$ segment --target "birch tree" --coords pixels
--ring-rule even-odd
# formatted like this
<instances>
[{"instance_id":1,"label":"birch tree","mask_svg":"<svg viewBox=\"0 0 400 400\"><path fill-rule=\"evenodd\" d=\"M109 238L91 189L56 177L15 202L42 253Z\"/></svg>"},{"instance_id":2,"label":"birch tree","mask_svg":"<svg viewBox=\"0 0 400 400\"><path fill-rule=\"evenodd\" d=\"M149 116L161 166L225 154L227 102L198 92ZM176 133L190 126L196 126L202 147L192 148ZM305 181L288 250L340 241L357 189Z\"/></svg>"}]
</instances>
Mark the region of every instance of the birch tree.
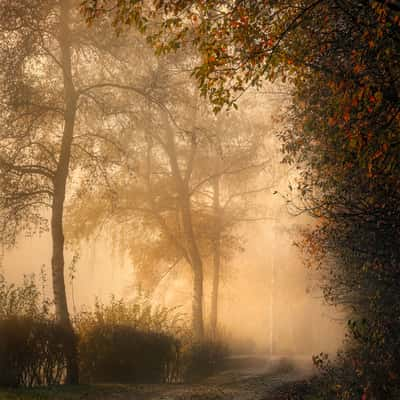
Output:
<instances>
[{"instance_id":1,"label":"birch tree","mask_svg":"<svg viewBox=\"0 0 400 400\"><path fill-rule=\"evenodd\" d=\"M52 243L51 267L56 319L72 335L67 354L67 383L78 382L78 371L75 341L67 303L64 275L65 257L65 245L63 221L65 203L68 191L72 192L77 185L72 185L72 178L81 176L83 171L90 171L90 179L85 184L91 184L100 179L108 185L107 170L122 164L124 146L120 139L120 134L124 129L124 104L119 103L119 92L129 90L142 99L145 95L143 88L132 82L131 77L136 76L139 63L133 64L127 58L122 39L118 40L104 34L109 28L107 23L96 24L90 32L81 20L74 0L21 0L11 1L2 0L0 7L0 51L2 62L0 68L1 87L0 176L0 231L2 244L13 247L20 233L32 234L50 228Z\"/></svg>"}]
</instances>

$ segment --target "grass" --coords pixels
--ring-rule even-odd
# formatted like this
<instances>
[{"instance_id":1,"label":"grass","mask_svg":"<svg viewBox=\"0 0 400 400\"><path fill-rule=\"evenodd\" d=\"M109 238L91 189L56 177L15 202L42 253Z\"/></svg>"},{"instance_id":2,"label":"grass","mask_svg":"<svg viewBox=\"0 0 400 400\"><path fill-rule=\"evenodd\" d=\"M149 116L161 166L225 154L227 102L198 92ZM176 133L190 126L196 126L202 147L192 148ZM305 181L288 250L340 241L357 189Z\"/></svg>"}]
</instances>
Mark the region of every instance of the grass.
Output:
<instances>
[{"instance_id":1,"label":"grass","mask_svg":"<svg viewBox=\"0 0 400 400\"><path fill-rule=\"evenodd\" d=\"M135 387L127 385L101 385L97 385L60 386L57 386L48 388L26 389L6 389L0 388L0 400L64 400L92 399L115 398L122 399L135 391Z\"/></svg>"}]
</instances>

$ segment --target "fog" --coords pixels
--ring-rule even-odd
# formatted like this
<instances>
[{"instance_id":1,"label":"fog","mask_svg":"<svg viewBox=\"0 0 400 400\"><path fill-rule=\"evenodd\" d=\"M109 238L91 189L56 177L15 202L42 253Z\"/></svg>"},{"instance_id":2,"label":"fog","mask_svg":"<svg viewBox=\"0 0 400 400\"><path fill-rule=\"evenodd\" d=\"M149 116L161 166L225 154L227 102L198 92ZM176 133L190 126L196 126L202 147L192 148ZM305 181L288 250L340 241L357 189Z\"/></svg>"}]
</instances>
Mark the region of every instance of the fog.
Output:
<instances>
[{"instance_id":1,"label":"fog","mask_svg":"<svg viewBox=\"0 0 400 400\"><path fill-rule=\"evenodd\" d=\"M302 356L311 360L311 355L321 352L334 353L342 342L344 333L343 315L338 309L326 305L318 286L318 271L312 271L305 267L299 251L294 244L298 236L298 228L312 224L312 220L302 216L297 217L289 214L283 196L288 184L288 175L274 189L262 196L270 217L263 220L246 224L240 228L243 248L233 259L222 266L219 314L222 334L228 337L238 346L244 346L244 351L255 351L266 355L289 356ZM107 303L112 295L132 301L138 293L139 280L135 273L135 268L126 252L115 244L111 233L104 231L97 236L80 244L78 252L68 250L66 256L66 273L67 293L71 311L75 312L85 307L91 308L97 299ZM50 237L47 232L38 237L20 237L16 247L3 253L1 270L9 280L17 283L26 275L34 274L39 278L43 270L47 277L46 292L51 297L51 274L49 262L51 255ZM165 275L160 276L155 289L151 294L152 303L176 308L190 319L192 291L190 269L182 263ZM205 316L209 315L210 279L205 280ZM79 254L74 270L74 279L70 280L74 254Z\"/></svg>"},{"instance_id":2,"label":"fog","mask_svg":"<svg viewBox=\"0 0 400 400\"><path fill-rule=\"evenodd\" d=\"M239 111L221 112L216 116L207 102L202 98L189 72L197 58L189 52L158 59L141 38L123 37L109 43L106 54L95 38L90 51L85 48L73 58L71 73L82 95L76 116L70 175L66 181L65 231L66 243L65 277L69 310L73 315L84 307L92 308L97 299L107 304L112 295L132 302L143 290L152 303L177 309L188 321L197 314L191 310L194 297L203 306L205 327L210 326L213 256L217 252L220 261L218 307L218 331L245 351L257 351L265 354L309 356L322 351L334 352L344 338L340 312L325 305L315 280L319 272L306 269L294 244L298 236L298 227L314 223L306 218L289 215L285 198L289 184L297 174L281 162L280 144L276 134L285 126L281 117L290 100L285 85L271 84L256 93L249 90L239 101ZM51 237L47 231L38 236L18 235L15 248L4 250L1 269L10 282L20 282L27 273L46 277L46 292L52 298ZM57 149L56 136L48 135L45 128L38 127L36 134L45 136L38 151L25 157L53 165L57 150L48 162L48 150L44 156L42 146ZM30 80L46 80L35 57L24 71ZM58 85L54 96L61 99L62 75L51 57L47 62L56 72L50 71ZM39 193L40 215L50 218L42 204L48 203L46 191L38 191L33 186L32 194ZM37 227L37 208L30 209L27 205L27 223ZM36 182L27 175L26 184L53 186L46 175ZM204 266L204 296L199 295L203 286L203 277L197 277L198 285L192 285L193 276ZM64 121L51 121L60 131ZM202 334L203 315L197 312L201 327L198 331ZM15 230L24 230L17 217ZM44 91L55 89L43 83ZM58 239L59 252L64 244ZM217 240L220 248L212 250ZM12 150L19 155L18 145ZM11 199L20 198L12 193Z\"/></svg>"}]
</instances>

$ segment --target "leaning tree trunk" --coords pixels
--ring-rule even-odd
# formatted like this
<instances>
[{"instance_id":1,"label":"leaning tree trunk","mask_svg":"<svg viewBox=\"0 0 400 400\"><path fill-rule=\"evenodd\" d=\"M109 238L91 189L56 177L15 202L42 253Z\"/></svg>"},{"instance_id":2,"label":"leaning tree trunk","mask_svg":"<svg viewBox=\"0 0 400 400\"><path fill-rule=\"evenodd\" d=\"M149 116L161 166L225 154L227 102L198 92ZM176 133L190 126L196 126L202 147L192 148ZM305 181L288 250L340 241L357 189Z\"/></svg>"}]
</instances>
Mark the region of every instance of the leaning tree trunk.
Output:
<instances>
[{"instance_id":1,"label":"leaning tree trunk","mask_svg":"<svg viewBox=\"0 0 400 400\"><path fill-rule=\"evenodd\" d=\"M214 339L217 337L218 323L218 308L220 275L221 257L221 239L220 214L221 210L220 205L220 177L216 176L213 180L213 200L214 226L214 231L212 244L213 262L213 267L212 286L210 320L211 334Z\"/></svg>"},{"instance_id":2,"label":"leaning tree trunk","mask_svg":"<svg viewBox=\"0 0 400 400\"><path fill-rule=\"evenodd\" d=\"M66 344L67 373L66 383L71 384L77 384L79 379L76 338L69 315L66 295L64 275L64 248L63 215L67 180L69 172L69 168L77 103L77 98L72 79L69 22L69 14L71 9L70 0L61 0L60 25L60 34L59 41L61 52L61 60L63 71L64 97L65 106L64 117L64 125L60 153L54 181L51 223L52 247L52 258L51 263L52 267L53 289L57 320L65 330L67 338Z\"/></svg>"}]
</instances>

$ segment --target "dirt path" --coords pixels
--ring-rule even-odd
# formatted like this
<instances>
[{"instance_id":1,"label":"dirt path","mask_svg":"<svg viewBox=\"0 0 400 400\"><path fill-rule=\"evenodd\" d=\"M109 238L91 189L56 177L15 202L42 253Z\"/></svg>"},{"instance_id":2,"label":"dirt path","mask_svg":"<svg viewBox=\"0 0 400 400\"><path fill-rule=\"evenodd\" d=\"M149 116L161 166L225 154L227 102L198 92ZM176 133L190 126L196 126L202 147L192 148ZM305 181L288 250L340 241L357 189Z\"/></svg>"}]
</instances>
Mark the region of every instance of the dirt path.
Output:
<instances>
[{"instance_id":1,"label":"dirt path","mask_svg":"<svg viewBox=\"0 0 400 400\"><path fill-rule=\"evenodd\" d=\"M286 399L287 397L282 388L287 388L288 384L297 382L303 380L309 375L299 369L263 368L256 369L247 369L230 371L226 371L201 383L197 384L155 385L144 385L130 386L128 391L126 387L121 387L121 392L115 391L111 394L109 392L101 395L82 397L91 400L277 400Z\"/></svg>"},{"instance_id":2,"label":"dirt path","mask_svg":"<svg viewBox=\"0 0 400 400\"><path fill-rule=\"evenodd\" d=\"M180 387L170 388L164 393L149 397L148 400L228 400L275 400L279 392L279 388L284 384L291 382L295 382L302 378L298 373L293 372L276 375L260 375L249 377L232 376L232 381L226 381L223 383L212 382L195 385L183 385Z\"/></svg>"}]
</instances>

